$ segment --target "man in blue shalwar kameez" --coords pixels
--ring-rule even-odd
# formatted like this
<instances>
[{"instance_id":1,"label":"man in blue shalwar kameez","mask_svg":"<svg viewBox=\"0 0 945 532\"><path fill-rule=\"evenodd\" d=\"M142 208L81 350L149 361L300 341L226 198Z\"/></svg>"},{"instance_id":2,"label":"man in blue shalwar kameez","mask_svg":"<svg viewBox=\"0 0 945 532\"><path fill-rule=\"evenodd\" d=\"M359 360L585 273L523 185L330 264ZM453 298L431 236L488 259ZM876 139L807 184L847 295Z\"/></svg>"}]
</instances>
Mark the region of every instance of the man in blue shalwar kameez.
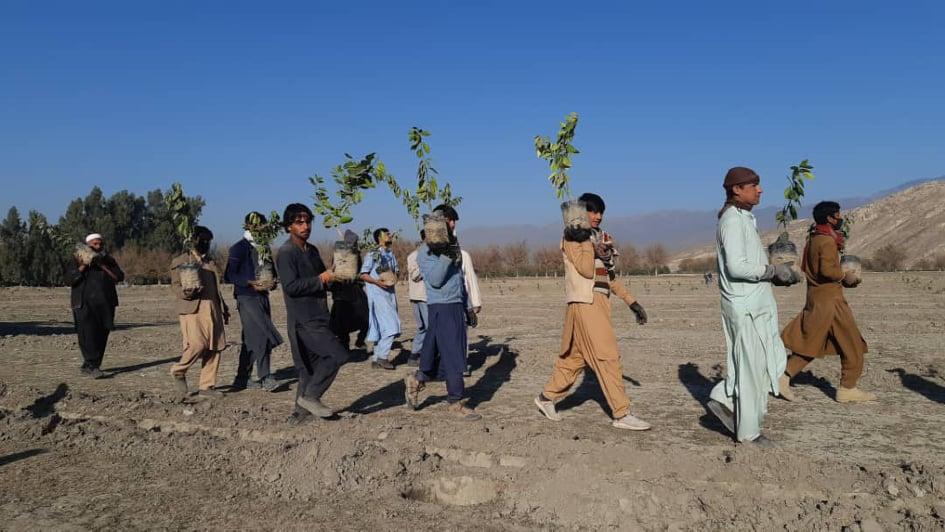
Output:
<instances>
[{"instance_id":1,"label":"man in blue shalwar kameez","mask_svg":"<svg viewBox=\"0 0 945 532\"><path fill-rule=\"evenodd\" d=\"M371 367L393 370L394 366L390 360L390 351L395 338L399 336L401 331L395 288L398 265L392 249L392 238L388 229L382 228L375 231L373 236L378 248L368 254L361 269L361 279L365 284L369 308L369 328L367 340L374 343Z\"/></svg>"},{"instance_id":2,"label":"man in blue shalwar kameez","mask_svg":"<svg viewBox=\"0 0 945 532\"><path fill-rule=\"evenodd\" d=\"M770 265L758 233L755 216L749 211L759 203L762 190L759 176L750 168L736 167L729 170L723 183L728 199L719 214L717 237L717 254L723 326L727 349L726 364L726 378L712 389L707 407L736 437L739 442L750 442L762 447L773 447L773 443L762 434L762 425L767 409L767 395L779 393L779 378L785 370L787 353L780 337L777 309L771 284L787 285L798 281L788 265Z\"/></svg>"}]
</instances>

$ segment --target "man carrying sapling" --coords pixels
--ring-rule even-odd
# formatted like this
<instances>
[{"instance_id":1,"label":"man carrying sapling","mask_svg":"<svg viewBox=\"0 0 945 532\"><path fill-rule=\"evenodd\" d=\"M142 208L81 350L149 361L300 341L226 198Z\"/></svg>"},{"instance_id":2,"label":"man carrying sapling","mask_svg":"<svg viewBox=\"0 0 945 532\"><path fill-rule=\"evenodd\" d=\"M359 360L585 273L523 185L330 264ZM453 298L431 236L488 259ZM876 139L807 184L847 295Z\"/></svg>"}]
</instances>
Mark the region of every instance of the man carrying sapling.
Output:
<instances>
[{"instance_id":1,"label":"man carrying sapling","mask_svg":"<svg viewBox=\"0 0 945 532\"><path fill-rule=\"evenodd\" d=\"M726 343L726 377L711 390L708 408L740 442L750 442L764 448L774 447L773 442L762 435L762 425L767 409L768 393L779 394L778 381L785 368L786 351L779 335L777 308L771 284L789 285L797 281L793 271L788 265L770 265L759 235L752 208L760 203L762 189L759 176L750 168L734 167L727 172L723 184L727 200L718 214L717 257L723 327Z\"/></svg>"},{"instance_id":2,"label":"man carrying sapling","mask_svg":"<svg viewBox=\"0 0 945 532\"><path fill-rule=\"evenodd\" d=\"M287 421L294 424L310 419L310 415L326 418L332 417L335 413L320 400L334 381L342 364L348 359L348 353L329 326L330 317L327 302L327 290L334 277L333 273L327 270L316 247L308 242L311 232L313 214L307 206L294 202L286 207L283 218L284 227L291 237L281 246L277 258L277 271L282 285L287 314L287 328L294 364L299 376L295 408Z\"/></svg>"},{"instance_id":3,"label":"man carrying sapling","mask_svg":"<svg viewBox=\"0 0 945 532\"><path fill-rule=\"evenodd\" d=\"M235 297L242 327L242 341L236 377L231 388L238 390L249 388L261 388L271 392L280 386L270 372L270 359L272 350L283 343L282 337L272 322L268 287L256 282L257 269L262 263L251 230L257 229L251 224L255 222L264 225L268 222L263 214L253 211L245 216L243 238L230 248L224 276L224 281L233 284ZM251 380L251 373L255 365L257 380Z\"/></svg>"},{"instance_id":4,"label":"man carrying sapling","mask_svg":"<svg viewBox=\"0 0 945 532\"><path fill-rule=\"evenodd\" d=\"M105 376L100 367L102 363L110 331L114 330L115 308L119 305L115 284L124 281L124 273L113 257L105 253L103 237L94 232L85 238L85 242L94 254L92 260L87 264L76 259L76 265L68 271L68 277L71 288L71 304L79 347L84 361L79 371L98 380Z\"/></svg>"},{"instance_id":5,"label":"man carrying sapling","mask_svg":"<svg viewBox=\"0 0 945 532\"><path fill-rule=\"evenodd\" d=\"M191 250L174 258L171 263L171 288L177 300L176 308L179 318L182 336L183 350L179 362L172 366L170 372L180 392L185 395L190 394L186 379L186 371L199 360L202 364L197 394L207 397L222 396L221 392L214 389L222 351L226 348L224 325L229 321L229 311L219 289L219 270L210 253L213 234L207 227L197 226L193 229L193 246ZM200 288L182 288L179 266L195 262L199 267Z\"/></svg>"},{"instance_id":6,"label":"man carrying sapling","mask_svg":"<svg viewBox=\"0 0 945 532\"><path fill-rule=\"evenodd\" d=\"M360 270L360 279L364 282L369 304L369 328L367 340L374 343L371 367L393 371L394 366L389 359L392 345L401 332L395 289L397 274L399 270L392 248L393 239L388 229L381 228L374 231L373 236L377 248L367 255Z\"/></svg>"},{"instance_id":7,"label":"man carrying sapling","mask_svg":"<svg viewBox=\"0 0 945 532\"><path fill-rule=\"evenodd\" d=\"M362 348L369 329L369 310L363 281L359 280L349 282L342 282L332 283L329 289L332 295L332 304L330 316L330 327L344 347L350 350L350 334L356 330L358 333L354 344L356 348ZM359 247L359 238L352 230L346 230L343 239L347 246L358 258L357 270L360 272L362 264Z\"/></svg>"},{"instance_id":8,"label":"man carrying sapling","mask_svg":"<svg viewBox=\"0 0 945 532\"><path fill-rule=\"evenodd\" d=\"M802 258L801 268L807 278L807 295L805 307L784 329L781 335L784 345L793 353L787 360L786 369L779 382L780 394L792 402L795 398L789 382L814 359L830 355L839 355L841 363L841 379L835 398L840 403L871 401L876 399L875 395L858 389L857 382L863 371L865 353L869 350L857 326L853 313L843 295L843 287L855 288L861 281L856 273L842 271L839 254L844 250L844 236L839 232L844 221L839 203L828 201L819 203L812 209L815 225L811 228Z\"/></svg>"},{"instance_id":9,"label":"man carrying sapling","mask_svg":"<svg viewBox=\"0 0 945 532\"><path fill-rule=\"evenodd\" d=\"M567 307L561 345L551 377L542 392L534 399L539 411L550 420L560 421L561 417L555 408L555 402L564 396L587 366L594 371L610 408L613 418L612 427L640 431L650 429L652 425L630 414L630 401L625 391L618 347L611 319L611 293L625 302L634 314L639 325L646 325L647 315L643 308L622 284L616 281L614 258L616 254L612 240L600 228L605 208L604 200L596 194L586 193L578 199L586 204L591 228L570 225L565 228L561 247L564 257Z\"/></svg>"},{"instance_id":10,"label":"man carrying sapling","mask_svg":"<svg viewBox=\"0 0 945 532\"><path fill-rule=\"evenodd\" d=\"M425 286L429 322L422 348L419 369L405 378L407 406L416 410L421 402L420 393L428 382L441 376L446 381L448 412L459 420L474 421L481 419L481 415L465 405L463 399L465 388L463 376L466 366L467 325L468 321L467 304L462 267L462 253L453 230L458 216L450 206L451 216L446 216L450 242L444 245L423 244L418 251L418 266Z\"/></svg>"}]
</instances>

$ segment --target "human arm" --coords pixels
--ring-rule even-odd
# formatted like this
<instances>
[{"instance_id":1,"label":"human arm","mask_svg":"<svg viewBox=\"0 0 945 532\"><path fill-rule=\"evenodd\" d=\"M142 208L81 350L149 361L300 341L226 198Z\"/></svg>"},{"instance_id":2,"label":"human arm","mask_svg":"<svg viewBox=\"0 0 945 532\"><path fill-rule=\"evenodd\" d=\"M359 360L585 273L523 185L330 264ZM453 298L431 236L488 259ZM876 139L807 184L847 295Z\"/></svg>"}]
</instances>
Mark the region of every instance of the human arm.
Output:
<instances>
[{"instance_id":1,"label":"human arm","mask_svg":"<svg viewBox=\"0 0 945 532\"><path fill-rule=\"evenodd\" d=\"M769 268L763 264L750 261L747 253L748 243L746 237L746 227L743 226L743 222L734 216L723 216L719 223L719 235L723 259L723 265L727 274L731 278L739 280L757 282L771 279L765 274L773 274L773 267Z\"/></svg>"},{"instance_id":2,"label":"human arm","mask_svg":"<svg viewBox=\"0 0 945 532\"><path fill-rule=\"evenodd\" d=\"M282 252L278 254L276 262L277 271L282 284L284 295L291 297L300 297L310 295L315 295L326 288L321 276L304 277L301 272L299 261L306 259L300 251L283 248Z\"/></svg>"},{"instance_id":3,"label":"human arm","mask_svg":"<svg viewBox=\"0 0 945 532\"><path fill-rule=\"evenodd\" d=\"M463 251L462 256L463 260L462 265L465 286L468 298L468 306L476 313L480 312L482 306L481 295L477 276L471 256L468 252Z\"/></svg>"},{"instance_id":4,"label":"human arm","mask_svg":"<svg viewBox=\"0 0 945 532\"><path fill-rule=\"evenodd\" d=\"M421 282L423 279L422 273L420 271L417 258L417 251L410 253L407 260L408 264L408 276L411 281L416 282Z\"/></svg>"},{"instance_id":5,"label":"human arm","mask_svg":"<svg viewBox=\"0 0 945 532\"><path fill-rule=\"evenodd\" d=\"M816 255L811 262L817 265L818 270L817 273L819 277L834 282L839 282L843 280L845 276L840 264L840 260L839 251L835 242L831 237L825 236L817 236L812 238L810 245L810 252Z\"/></svg>"},{"instance_id":6,"label":"human arm","mask_svg":"<svg viewBox=\"0 0 945 532\"><path fill-rule=\"evenodd\" d=\"M565 241L562 244L562 249L566 259L574 266L579 275L587 279L591 279L595 278L594 247L590 241L579 242Z\"/></svg>"},{"instance_id":7,"label":"human arm","mask_svg":"<svg viewBox=\"0 0 945 532\"><path fill-rule=\"evenodd\" d=\"M125 275L115 259L110 254L101 260L100 266L105 274L109 276L115 283L120 283L124 281Z\"/></svg>"}]
</instances>

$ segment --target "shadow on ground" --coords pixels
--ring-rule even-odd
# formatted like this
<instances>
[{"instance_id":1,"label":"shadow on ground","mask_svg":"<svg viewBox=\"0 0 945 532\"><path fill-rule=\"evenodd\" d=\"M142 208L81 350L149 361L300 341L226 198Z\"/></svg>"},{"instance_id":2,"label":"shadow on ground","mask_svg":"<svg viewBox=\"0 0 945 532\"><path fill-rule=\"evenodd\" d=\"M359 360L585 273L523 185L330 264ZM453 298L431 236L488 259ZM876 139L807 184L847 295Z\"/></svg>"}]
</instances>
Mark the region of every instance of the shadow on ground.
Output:
<instances>
[{"instance_id":1,"label":"shadow on ground","mask_svg":"<svg viewBox=\"0 0 945 532\"><path fill-rule=\"evenodd\" d=\"M885 371L898 375L903 386L904 387L934 402L945 404L945 388L937 383L922 376L908 372L902 368L896 368Z\"/></svg>"},{"instance_id":2,"label":"shadow on ground","mask_svg":"<svg viewBox=\"0 0 945 532\"><path fill-rule=\"evenodd\" d=\"M0 468L11 463L49 452L45 449L37 448L24 451L13 453L6 455L0 456Z\"/></svg>"},{"instance_id":3,"label":"shadow on ground","mask_svg":"<svg viewBox=\"0 0 945 532\"><path fill-rule=\"evenodd\" d=\"M707 405L710 393L716 383L700 373L699 365L692 362L678 365L678 376L679 380L694 399L698 401L703 407L705 411L699 420L701 426L729 437L733 437L722 423L709 411Z\"/></svg>"}]
</instances>

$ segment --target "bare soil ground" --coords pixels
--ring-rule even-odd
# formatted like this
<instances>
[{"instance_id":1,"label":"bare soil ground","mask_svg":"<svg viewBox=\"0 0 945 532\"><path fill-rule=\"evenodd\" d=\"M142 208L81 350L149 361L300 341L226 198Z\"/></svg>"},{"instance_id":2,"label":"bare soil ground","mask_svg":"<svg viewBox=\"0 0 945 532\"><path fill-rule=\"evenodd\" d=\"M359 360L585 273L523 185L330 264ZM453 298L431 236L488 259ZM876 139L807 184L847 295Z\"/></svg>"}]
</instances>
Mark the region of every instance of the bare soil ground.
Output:
<instances>
[{"instance_id":1,"label":"bare soil ground","mask_svg":"<svg viewBox=\"0 0 945 532\"><path fill-rule=\"evenodd\" d=\"M564 419L557 424L541 417L531 403L551 371L563 316L562 282L552 279L484 280L485 307L479 328L471 331L469 395L485 420L467 424L446 417L443 384L433 384L420 411L404 408L402 379L408 369L371 370L364 352L356 352L324 400L340 411L339 419L294 426L284 423L294 398L294 382L281 392L243 391L212 400L181 399L174 393L168 365L179 355L179 330L166 287L121 288L118 324L104 361L108 379L91 380L79 374L80 357L73 332L66 289L2 289L0 299L0 529L487 529L756 529L941 530L945 524L945 382L940 371L945 353L945 276L934 274L868 274L863 285L847 295L871 348L862 387L879 394L876 404L842 405L832 400L839 374L839 359L816 361L797 381L798 403L772 400L765 432L782 446L771 452L734 444L703 408L709 389L722 372L723 348L716 287L703 285L700 277L632 278L631 288L650 313L651 323L640 328L625 308L615 310L626 384L636 414L654 424L654 430L638 434L610 428L606 404L590 374L561 405ZM777 290L782 326L803 306L804 287ZM219 385L231 383L239 345L225 351ZM285 345L273 355L281 379L293 379L290 355ZM278 291L273 297L276 324L284 330L284 307ZM413 325L403 298L404 346L408 349ZM226 330L230 342L240 341L238 318Z\"/></svg>"}]
</instances>

